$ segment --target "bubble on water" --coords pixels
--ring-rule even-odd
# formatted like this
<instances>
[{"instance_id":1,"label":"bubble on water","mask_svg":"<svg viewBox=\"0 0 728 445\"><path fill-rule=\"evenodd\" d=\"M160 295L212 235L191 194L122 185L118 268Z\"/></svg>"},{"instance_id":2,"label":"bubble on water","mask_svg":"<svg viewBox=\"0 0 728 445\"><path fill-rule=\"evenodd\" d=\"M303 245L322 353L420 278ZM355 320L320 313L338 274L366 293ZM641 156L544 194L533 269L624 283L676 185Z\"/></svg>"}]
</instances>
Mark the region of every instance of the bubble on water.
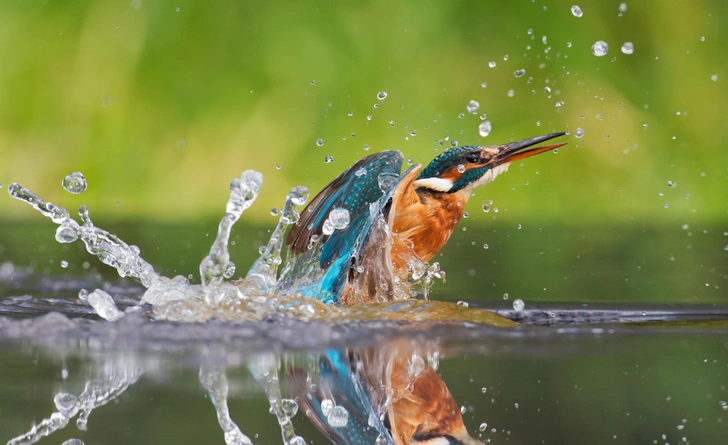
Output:
<instances>
[{"instance_id":1,"label":"bubble on water","mask_svg":"<svg viewBox=\"0 0 728 445\"><path fill-rule=\"evenodd\" d=\"M525 307L525 303L520 299L516 299L513 303L513 309L518 312L522 311Z\"/></svg>"},{"instance_id":2,"label":"bubble on water","mask_svg":"<svg viewBox=\"0 0 728 445\"><path fill-rule=\"evenodd\" d=\"M87 182L83 174L79 172L73 172L68 175L63 179L62 184L63 188L67 191L74 194L78 194L82 193L86 190L87 186Z\"/></svg>"},{"instance_id":3,"label":"bubble on water","mask_svg":"<svg viewBox=\"0 0 728 445\"><path fill-rule=\"evenodd\" d=\"M333 157L334 156L326 156L324 159L325 164L332 163L335 161Z\"/></svg>"},{"instance_id":4,"label":"bubble on water","mask_svg":"<svg viewBox=\"0 0 728 445\"><path fill-rule=\"evenodd\" d=\"M478 128L479 133L481 137L486 137L490 134L492 127L492 125L490 121L486 120L482 122L481 122Z\"/></svg>"},{"instance_id":5,"label":"bubble on water","mask_svg":"<svg viewBox=\"0 0 728 445\"><path fill-rule=\"evenodd\" d=\"M484 422L480 424L479 429L480 432L485 432L487 429L488 424ZM484 390L483 392L485 392Z\"/></svg>"},{"instance_id":6,"label":"bubble on water","mask_svg":"<svg viewBox=\"0 0 728 445\"><path fill-rule=\"evenodd\" d=\"M324 140L320 138L316 140L316 145L319 146L319 147L324 145Z\"/></svg>"},{"instance_id":7,"label":"bubble on water","mask_svg":"<svg viewBox=\"0 0 728 445\"><path fill-rule=\"evenodd\" d=\"M580 127L576 129L575 133L575 137L578 138L582 138L584 134L584 130Z\"/></svg>"},{"instance_id":8,"label":"bubble on water","mask_svg":"<svg viewBox=\"0 0 728 445\"><path fill-rule=\"evenodd\" d=\"M517 78L519 78L526 74L526 70L524 69L518 69L514 71L514 76Z\"/></svg>"},{"instance_id":9,"label":"bubble on water","mask_svg":"<svg viewBox=\"0 0 728 445\"><path fill-rule=\"evenodd\" d=\"M592 52L595 56L600 57L601 57L607 54L608 50L608 45L606 42L602 41L598 41L592 45Z\"/></svg>"},{"instance_id":10,"label":"bubble on water","mask_svg":"<svg viewBox=\"0 0 728 445\"><path fill-rule=\"evenodd\" d=\"M626 12L627 10L627 4L625 3L621 3L618 8L620 12Z\"/></svg>"},{"instance_id":11,"label":"bubble on water","mask_svg":"<svg viewBox=\"0 0 728 445\"><path fill-rule=\"evenodd\" d=\"M582 17L583 13L581 9L578 5L573 5L571 8L571 13L576 17Z\"/></svg>"},{"instance_id":12,"label":"bubble on water","mask_svg":"<svg viewBox=\"0 0 728 445\"><path fill-rule=\"evenodd\" d=\"M480 105L479 102L475 101L476 100L471 100L467 105L466 110L467 108L467 111L473 114L476 114L478 110Z\"/></svg>"},{"instance_id":13,"label":"bubble on water","mask_svg":"<svg viewBox=\"0 0 728 445\"><path fill-rule=\"evenodd\" d=\"M349 416L348 412L343 406L337 406L332 408L327 416L327 420L330 426L336 428L340 428L344 427L348 424Z\"/></svg>"},{"instance_id":14,"label":"bubble on water","mask_svg":"<svg viewBox=\"0 0 728 445\"><path fill-rule=\"evenodd\" d=\"M718 76L717 74L713 74L711 77L712 82L713 81L717 81L718 80Z\"/></svg>"},{"instance_id":15,"label":"bubble on water","mask_svg":"<svg viewBox=\"0 0 728 445\"><path fill-rule=\"evenodd\" d=\"M67 268L69 264L68 261L62 260L60 263L61 267L63 268Z\"/></svg>"},{"instance_id":16,"label":"bubble on water","mask_svg":"<svg viewBox=\"0 0 728 445\"><path fill-rule=\"evenodd\" d=\"M507 93L507 96L510 97L514 97L514 91L513 89L509 89Z\"/></svg>"},{"instance_id":17,"label":"bubble on water","mask_svg":"<svg viewBox=\"0 0 728 445\"><path fill-rule=\"evenodd\" d=\"M377 97L379 100L383 100L387 98L388 93L384 91L380 91L377 95Z\"/></svg>"},{"instance_id":18,"label":"bubble on water","mask_svg":"<svg viewBox=\"0 0 728 445\"><path fill-rule=\"evenodd\" d=\"M622 53L627 54L632 54L634 50L633 43L631 42L625 42L621 47L621 49Z\"/></svg>"},{"instance_id":19,"label":"bubble on water","mask_svg":"<svg viewBox=\"0 0 728 445\"><path fill-rule=\"evenodd\" d=\"M488 65L491 68L495 68L496 66L496 62L494 61L490 61Z\"/></svg>"}]
</instances>

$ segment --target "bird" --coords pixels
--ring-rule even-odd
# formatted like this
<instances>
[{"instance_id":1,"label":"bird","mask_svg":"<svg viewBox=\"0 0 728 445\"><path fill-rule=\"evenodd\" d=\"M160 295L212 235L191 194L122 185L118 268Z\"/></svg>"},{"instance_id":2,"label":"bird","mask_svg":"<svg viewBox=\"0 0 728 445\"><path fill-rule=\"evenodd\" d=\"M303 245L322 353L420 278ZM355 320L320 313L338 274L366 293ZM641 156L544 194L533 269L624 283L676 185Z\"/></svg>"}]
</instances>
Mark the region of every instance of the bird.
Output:
<instances>
[{"instance_id":1,"label":"bird","mask_svg":"<svg viewBox=\"0 0 728 445\"><path fill-rule=\"evenodd\" d=\"M379 445L484 445L469 435L463 421L460 409L445 383L433 368L427 364L407 345L390 344L376 350L339 350L331 349L318 357L313 357L306 370L299 363L288 371L287 376L291 378L290 388L301 409L316 428L320 430L333 444L340 445L374 444ZM334 406L344 408L346 421L337 423L332 410Z\"/></svg>"},{"instance_id":2,"label":"bird","mask_svg":"<svg viewBox=\"0 0 728 445\"><path fill-rule=\"evenodd\" d=\"M426 166L415 164L402 173L403 154L398 151L385 151L372 154L356 162L320 191L302 211L299 219L288 232L285 242L288 249L288 258L275 289L280 294L295 293L327 303L353 305L364 303L392 301L398 297L395 287L397 280L405 279L408 268L414 262L429 262L446 244L464 214L467 202L474 190L491 182L514 162L564 146L564 142L540 146L536 145L567 134L558 132L498 145L457 147L443 151ZM335 209L346 210L349 217L349 224L342 230L332 230L329 218Z\"/></svg>"}]
</instances>

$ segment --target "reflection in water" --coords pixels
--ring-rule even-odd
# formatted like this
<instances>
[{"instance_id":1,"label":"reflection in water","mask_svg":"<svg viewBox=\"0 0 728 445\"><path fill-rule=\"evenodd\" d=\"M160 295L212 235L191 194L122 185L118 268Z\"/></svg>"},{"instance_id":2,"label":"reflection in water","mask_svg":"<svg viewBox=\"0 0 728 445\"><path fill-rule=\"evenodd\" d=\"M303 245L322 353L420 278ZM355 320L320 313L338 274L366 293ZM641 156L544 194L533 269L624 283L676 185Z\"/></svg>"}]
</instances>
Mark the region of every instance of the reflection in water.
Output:
<instances>
[{"instance_id":1,"label":"reflection in water","mask_svg":"<svg viewBox=\"0 0 728 445\"><path fill-rule=\"evenodd\" d=\"M453 444L472 445L482 443L470 437L465 428L458 405L437 373L439 349L435 344L410 340L392 341L375 349L329 349L320 354L282 354L260 353L243 356L231 349L226 350L222 345L202 347L199 353L199 382L208 393L227 445L248 445L254 442L236 426L228 409L228 372L231 363L245 365L255 380L262 386L270 405L270 412L278 418L284 445L303 445L307 442L294 431L292 419L300 409L316 428L337 445L372 444L376 445L437 444ZM79 430L86 431L91 411L116 399L146 372L160 373L159 356L149 357L133 349L112 347L108 344L87 343L82 352L90 357L89 374L94 376L86 381L84 391L78 396L62 391L55 394L54 401L57 410L29 431L9 441L7 445L22 445L31 444L67 426L74 417ZM80 352L74 348L60 353L65 358Z\"/></svg>"}]
</instances>

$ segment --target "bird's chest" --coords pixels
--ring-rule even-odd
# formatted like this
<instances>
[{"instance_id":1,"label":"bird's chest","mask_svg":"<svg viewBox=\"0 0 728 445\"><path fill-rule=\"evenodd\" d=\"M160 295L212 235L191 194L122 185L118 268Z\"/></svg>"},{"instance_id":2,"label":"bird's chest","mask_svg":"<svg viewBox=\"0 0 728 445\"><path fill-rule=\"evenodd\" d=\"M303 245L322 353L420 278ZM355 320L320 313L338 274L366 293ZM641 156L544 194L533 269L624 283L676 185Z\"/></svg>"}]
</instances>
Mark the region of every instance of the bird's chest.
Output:
<instances>
[{"instance_id":1,"label":"bird's chest","mask_svg":"<svg viewBox=\"0 0 728 445\"><path fill-rule=\"evenodd\" d=\"M461 197L457 194L442 194L438 196L426 195L416 202L398 209L392 229L396 233L410 241L415 252L423 260L428 261L435 256L446 243L456 227L465 210L466 198Z\"/></svg>"}]
</instances>

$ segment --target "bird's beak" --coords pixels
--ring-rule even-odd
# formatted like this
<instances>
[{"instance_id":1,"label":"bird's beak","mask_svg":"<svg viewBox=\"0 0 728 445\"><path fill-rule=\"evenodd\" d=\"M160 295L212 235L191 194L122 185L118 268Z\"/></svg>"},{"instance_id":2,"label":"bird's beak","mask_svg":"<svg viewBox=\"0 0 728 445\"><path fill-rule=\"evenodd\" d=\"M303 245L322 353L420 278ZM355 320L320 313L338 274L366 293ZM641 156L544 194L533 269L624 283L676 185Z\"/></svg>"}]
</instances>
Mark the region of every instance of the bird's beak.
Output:
<instances>
[{"instance_id":1,"label":"bird's beak","mask_svg":"<svg viewBox=\"0 0 728 445\"><path fill-rule=\"evenodd\" d=\"M492 158L495 166L516 161L522 159L548 151L557 148L566 144L565 142L544 146L527 149L528 148L545 141L565 135L564 131L530 138L508 144L499 148L499 152Z\"/></svg>"}]
</instances>

